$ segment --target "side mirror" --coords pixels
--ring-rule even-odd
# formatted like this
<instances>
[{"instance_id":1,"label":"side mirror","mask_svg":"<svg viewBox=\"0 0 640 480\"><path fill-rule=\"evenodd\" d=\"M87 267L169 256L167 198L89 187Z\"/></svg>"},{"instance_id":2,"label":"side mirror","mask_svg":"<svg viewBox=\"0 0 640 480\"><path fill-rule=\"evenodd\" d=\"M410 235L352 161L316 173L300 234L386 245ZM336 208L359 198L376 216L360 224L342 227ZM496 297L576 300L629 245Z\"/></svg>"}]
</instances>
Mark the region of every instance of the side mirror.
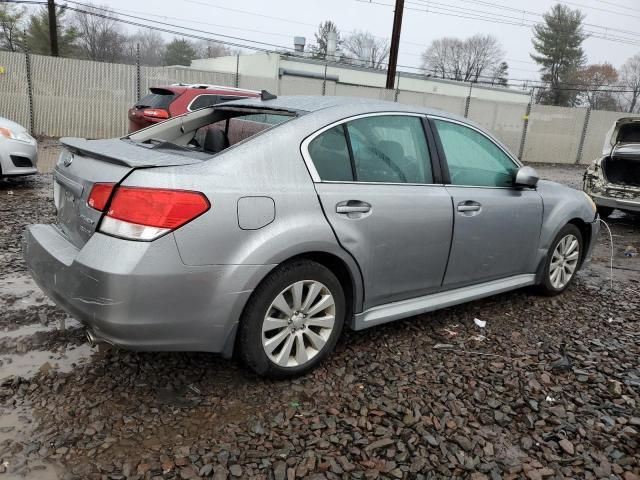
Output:
<instances>
[{"instance_id":1,"label":"side mirror","mask_svg":"<svg viewBox=\"0 0 640 480\"><path fill-rule=\"evenodd\" d=\"M521 186L533 188L537 185L539 178L538 174L532 167L528 166L523 166L518 169L516 173L514 184L516 186Z\"/></svg>"}]
</instances>

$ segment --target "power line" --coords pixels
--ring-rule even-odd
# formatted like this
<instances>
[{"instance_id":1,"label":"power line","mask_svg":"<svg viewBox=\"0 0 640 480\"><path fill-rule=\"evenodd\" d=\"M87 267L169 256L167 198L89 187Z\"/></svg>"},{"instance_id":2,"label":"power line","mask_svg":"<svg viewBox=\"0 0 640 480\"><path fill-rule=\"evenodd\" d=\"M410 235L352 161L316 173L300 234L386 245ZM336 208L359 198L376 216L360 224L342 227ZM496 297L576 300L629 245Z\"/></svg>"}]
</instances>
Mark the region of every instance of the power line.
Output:
<instances>
[{"instance_id":1,"label":"power line","mask_svg":"<svg viewBox=\"0 0 640 480\"><path fill-rule=\"evenodd\" d=\"M410 4L420 6L426 8L418 8L406 7L407 9L428 13L450 16L460 18L471 19L503 24L525 27L534 27L537 23L531 20L527 20L515 19L511 20L497 17L489 13L482 15L475 14L462 11L456 6L457 10L443 7L433 6L427 7L427 3L406 2ZM635 46L640 46L640 40L636 40L612 35L606 35L596 32L585 30L585 32L591 38L596 38L613 42ZM365 3L389 7L392 5L373 0L356 0ZM431 1L428 5L434 5Z\"/></svg>"},{"instance_id":2,"label":"power line","mask_svg":"<svg viewBox=\"0 0 640 480\"><path fill-rule=\"evenodd\" d=\"M524 18L524 14L544 18L544 13L523 10L507 7L503 5L485 1L477 0L459 0L468 2L477 3L498 9L507 9L509 10L523 13L522 17L515 17L507 15L462 7L457 7L453 5L434 2L430 0L414 0L428 6L432 5L449 7L455 9L454 11L460 11L464 13L472 12L474 14L490 15L493 16L501 17L518 22L524 25L526 22L537 23L533 20L527 20ZM640 33L592 23L583 22L583 25L588 27L601 29L605 31L605 35L608 32L617 32L636 36L640 36ZM591 32L594 33L601 34L598 32Z\"/></svg>"},{"instance_id":3,"label":"power line","mask_svg":"<svg viewBox=\"0 0 640 480\"><path fill-rule=\"evenodd\" d=\"M84 10L74 7L66 6L67 9L80 13L140 27L156 30L175 35L217 42L254 50L272 53L282 53L258 47L205 37L197 35L135 22L91 11ZM583 88L574 88L562 87L558 89L562 89L576 91L593 91L604 92L608 91L618 93L632 93L632 90L620 90L623 88L631 88L628 86L620 85L613 88L608 85L582 84L571 84L567 83L566 85L580 86ZM544 82L538 80L522 79L517 79L513 78L508 80L510 86L520 88L522 83L528 85L530 84L536 88L548 88ZM493 77L484 75L479 75L477 80L473 83L488 85L496 85L496 81ZM6 0L10 3L30 3L45 4L43 1L38 2L27 0ZM400 67L423 71L423 68L404 65L399 65ZM293 53L284 52L284 54L294 58L306 58ZM330 64L352 66L348 63L337 61L331 61ZM177 28L185 28L178 25L168 24ZM597 88L597 90L590 90L584 87ZM491 81L479 80L483 78L490 79ZM438 74L431 78L439 79ZM450 75L449 80L461 81L453 79ZM212 34L211 32L200 31L200 32ZM600 87L608 87L608 90L603 89ZM239 38L245 40L252 42L251 40ZM381 65L387 65L383 61ZM287 47L280 47L286 50ZM159 22L164 24L167 22Z\"/></svg>"}]
</instances>

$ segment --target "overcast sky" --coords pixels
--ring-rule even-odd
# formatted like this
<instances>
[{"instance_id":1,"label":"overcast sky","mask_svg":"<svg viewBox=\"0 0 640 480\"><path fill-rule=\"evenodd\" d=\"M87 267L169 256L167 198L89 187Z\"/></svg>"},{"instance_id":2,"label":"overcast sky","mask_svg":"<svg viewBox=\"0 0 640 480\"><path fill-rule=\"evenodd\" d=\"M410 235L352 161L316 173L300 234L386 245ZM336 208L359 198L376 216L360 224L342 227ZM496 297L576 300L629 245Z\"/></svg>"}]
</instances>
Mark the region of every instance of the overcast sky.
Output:
<instances>
[{"instance_id":1,"label":"overcast sky","mask_svg":"<svg viewBox=\"0 0 640 480\"><path fill-rule=\"evenodd\" d=\"M181 24L215 33L234 36L289 47L293 46L293 35L306 36L308 45L312 43L317 25L327 19L333 20L344 34L354 30L365 30L384 38L390 38L394 8L382 4L393 4L396 0L371 0L377 4L354 0L206 0L102 0L115 10L177 24ZM432 40L445 36L465 37L478 33L491 33L499 39L505 51L512 79L537 79L537 67L530 58L532 30L530 26L513 25L498 23L496 19L517 23L531 23L542 19L535 14L544 12L557 2L544 0L533 1L515 0L405 0L405 12L402 30L399 65L420 67L420 54ZM632 39L637 45L632 45L595 38L585 40L584 47L590 63L610 62L618 68L629 57L640 52L640 0L572 0L563 2L573 8L580 8L586 15L586 29L601 35L608 35ZM489 22L460 16L484 16L494 18ZM618 29L605 31L601 27Z\"/></svg>"}]
</instances>

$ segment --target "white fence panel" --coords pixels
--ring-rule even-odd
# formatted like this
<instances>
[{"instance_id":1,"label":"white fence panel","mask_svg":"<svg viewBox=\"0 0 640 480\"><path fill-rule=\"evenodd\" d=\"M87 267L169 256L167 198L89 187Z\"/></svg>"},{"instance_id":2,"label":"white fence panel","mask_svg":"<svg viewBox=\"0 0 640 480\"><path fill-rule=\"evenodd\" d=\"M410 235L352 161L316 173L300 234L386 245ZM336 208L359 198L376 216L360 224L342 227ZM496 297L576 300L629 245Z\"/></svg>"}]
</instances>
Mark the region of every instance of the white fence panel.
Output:
<instances>
[{"instance_id":1,"label":"white fence panel","mask_svg":"<svg viewBox=\"0 0 640 480\"><path fill-rule=\"evenodd\" d=\"M530 113L523 160L529 162L558 163L567 163L572 164L576 162L579 144L583 129L586 112L586 108L574 108L538 105L533 105Z\"/></svg>"},{"instance_id":2,"label":"white fence panel","mask_svg":"<svg viewBox=\"0 0 640 480\"><path fill-rule=\"evenodd\" d=\"M508 102L500 102L484 100L472 98L469 108L468 118L476 122L486 129L507 146L514 155L518 155L521 141L526 111L526 105Z\"/></svg>"},{"instance_id":3,"label":"white fence panel","mask_svg":"<svg viewBox=\"0 0 640 480\"><path fill-rule=\"evenodd\" d=\"M376 87L371 87L347 84L343 84L337 83L336 88L335 95L340 96L356 97L360 97L378 99L382 99L384 94L384 89Z\"/></svg>"},{"instance_id":4,"label":"white fence panel","mask_svg":"<svg viewBox=\"0 0 640 480\"><path fill-rule=\"evenodd\" d=\"M7 118L20 124L29 130L30 119L28 96L28 90L26 64L26 59L25 55L21 53L0 51L0 66L4 67L4 73L0 74L0 116Z\"/></svg>"},{"instance_id":5,"label":"white fence panel","mask_svg":"<svg viewBox=\"0 0 640 480\"><path fill-rule=\"evenodd\" d=\"M102 138L119 136L126 133L127 125L127 110L134 104L135 67L130 65L112 64L37 55L32 55L32 66L34 114L34 130L36 134L55 136L78 136L92 138Z\"/></svg>"}]
</instances>

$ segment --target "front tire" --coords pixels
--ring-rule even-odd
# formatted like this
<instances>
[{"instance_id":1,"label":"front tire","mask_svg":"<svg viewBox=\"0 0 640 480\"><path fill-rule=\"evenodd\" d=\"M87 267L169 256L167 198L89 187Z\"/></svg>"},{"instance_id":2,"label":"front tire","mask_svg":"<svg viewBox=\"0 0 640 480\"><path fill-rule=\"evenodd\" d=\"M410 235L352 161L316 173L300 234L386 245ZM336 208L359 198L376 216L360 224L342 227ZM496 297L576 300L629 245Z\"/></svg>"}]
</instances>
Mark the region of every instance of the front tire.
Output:
<instances>
[{"instance_id":1,"label":"front tire","mask_svg":"<svg viewBox=\"0 0 640 480\"><path fill-rule=\"evenodd\" d=\"M318 263L307 260L299 260L279 266L256 289L248 302L242 317L239 335L239 345L241 358L246 365L259 375L272 378L284 378L298 376L311 370L324 360L334 348L343 327L346 309L344 291L338 279L329 269Z\"/></svg>"},{"instance_id":2,"label":"front tire","mask_svg":"<svg viewBox=\"0 0 640 480\"><path fill-rule=\"evenodd\" d=\"M541 293L550 296L556 295L564 291L571 283L574 279L580 264L583 248L583 241L581 232L574 224L567 224L559 232L552 243L548 253L542 281L539 287Z\"/></svg>"}]
</instances>

